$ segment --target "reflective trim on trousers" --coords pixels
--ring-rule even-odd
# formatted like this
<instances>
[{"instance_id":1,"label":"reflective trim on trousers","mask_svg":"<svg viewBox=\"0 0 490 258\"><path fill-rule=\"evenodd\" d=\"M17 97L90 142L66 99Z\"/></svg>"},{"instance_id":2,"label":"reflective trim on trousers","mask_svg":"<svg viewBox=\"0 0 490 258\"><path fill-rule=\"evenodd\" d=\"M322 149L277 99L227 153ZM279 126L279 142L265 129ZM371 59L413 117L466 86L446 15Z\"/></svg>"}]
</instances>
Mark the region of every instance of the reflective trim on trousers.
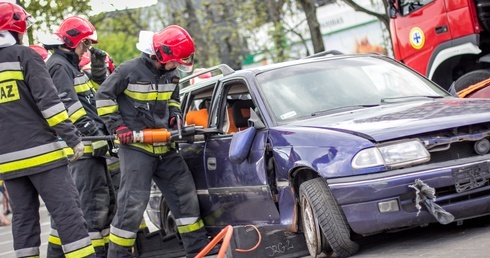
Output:
<instances>
[{"instance_id":1,"label":"reflective trim on trousers","mask_svg":"<svg viewBox=\"0 0 490 258\"><path fill-rule=\"evenodd\" d=\"M16 257L39 257L39 247L31 247L29 248L25 248L17 250L15 250Z\"/></svg>"},{"instance_id":2,"label":"reflective trim on trousers","mask_svg":"<svg viewBox=\"0 0 490 258\"><path fill-rule=\"evenodd\" d=\"M92 254L95 254L95 251L91 241L90 237L87 237L68 244L62 245L63 249L66 258L76 258L85 257Z\"/></svg>"},{"instance_id":3,"label":"reflective trim on trousers","mask_svg":"<svg viewBox=\"0 0 490 258\"><path fill-rule=\"evenodd\" d=\"M204 228L204 224L202 220L200 219L195 223L187 225L177 226L177 228L178 232L182 234L183 233L190 233L198 230L202 228Z\"/></svg>"},{"instance_id":4,"label":"reflective trim on trousers","mask_svg":"<svg viewBox=\"0 0 490 258\"><path fill-rule=\"evenodd\" d=\"M132 247L134 245L136 237L136 233L120 229L117 228L111 225L110 234L110 241L120 246L128 247Z\"/></svg>"},{"instance_id":5,"label":"reflective trim on trousers","mask_svg":"<svg viewBox=\"0 0 490 258\"><path fill-rule=\"evenodd\" d=\"M89 235L92 241L92 245L95 247L93 248L102 247L105 245L103 237L101 233L99 232L89 232Z\"/></svg>"}]
</instances>

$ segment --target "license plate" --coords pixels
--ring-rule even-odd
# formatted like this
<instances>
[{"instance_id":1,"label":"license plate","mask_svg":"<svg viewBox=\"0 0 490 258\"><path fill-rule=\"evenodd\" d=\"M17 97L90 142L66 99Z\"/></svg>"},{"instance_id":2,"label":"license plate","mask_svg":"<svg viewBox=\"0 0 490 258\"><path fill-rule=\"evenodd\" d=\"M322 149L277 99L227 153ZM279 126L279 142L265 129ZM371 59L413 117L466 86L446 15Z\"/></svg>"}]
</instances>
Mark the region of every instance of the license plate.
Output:
<instances>
[{"instance_id":1,"label":"license plate","mask_svg":"<svg viewBox=\"0 0 490 258\"><path fill-rule=\"evenodd\" d=\"M490 176L490 172L488 162L478 164L464 167L455 169L452 170L453 179L455 183L457 193L466 191L480 187L488 183Z\"/></svg>"}]
</instances>

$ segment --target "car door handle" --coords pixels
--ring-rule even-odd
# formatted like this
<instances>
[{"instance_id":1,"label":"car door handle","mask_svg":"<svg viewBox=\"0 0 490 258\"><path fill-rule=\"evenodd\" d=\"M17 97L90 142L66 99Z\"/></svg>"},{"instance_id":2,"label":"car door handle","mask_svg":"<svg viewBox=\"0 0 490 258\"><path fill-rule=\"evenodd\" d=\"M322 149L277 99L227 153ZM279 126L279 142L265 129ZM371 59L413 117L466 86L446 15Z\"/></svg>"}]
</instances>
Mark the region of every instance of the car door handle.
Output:
<instances>
[{"instance_id":1,"label":"car door handle","mask_svg":"<svg viewBox=\"0 0 490 258\"><path fill-rule=\"evenodd\" d=\"M444 33L448 31L448 29L447 25L441 25L443 26L439 26L435 28L435 30L436 34L440 34Z\"/></svg>"},{"instance_id":2,"label":"car door handle","mask_svg":"<svg viewBox=\"0 0 490 258\"><path fill-rule=\"evenodd\" d=\"M216 162L216 158L214 157L209 157L207 160L207 169L210 170L216 170L217 165Z\"/></svg>"}]
</instances>

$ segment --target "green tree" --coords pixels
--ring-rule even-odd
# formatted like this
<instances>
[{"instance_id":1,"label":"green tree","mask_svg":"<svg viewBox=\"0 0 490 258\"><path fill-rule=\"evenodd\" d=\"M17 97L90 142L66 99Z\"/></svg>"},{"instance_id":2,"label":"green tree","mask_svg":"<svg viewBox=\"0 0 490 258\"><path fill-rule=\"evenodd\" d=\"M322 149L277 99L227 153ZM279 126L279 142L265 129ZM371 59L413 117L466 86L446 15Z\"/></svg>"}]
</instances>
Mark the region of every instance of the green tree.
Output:
<instances>
[{"instance_id":1,"label":"green tree","mask_svg":"<svg viewBox=\"0 0 490 258\"><path fill-rule=\"evenodd\" d=\"M136 47L136 43L138 42L139 32L142 30L148 30L149 24L143 17L147 17L147 13L150 10L143 8L139 8L135 9L127 9L101 13L90 17L91 22L97 30L99 42L95 47L106 51L113 59L116 65L133 58L138 57L141 53Z\"/></svg>"},{"instance_id":2,"label":"green tree","mask_svg":"<svg viewBox=\"0 0 490 258\"><path fill-rule=\"evenodd\" d=\"M34 30L39 30L37 31L48 33L52 32L54 27L56 27L67 17L74 15L81 15L87 17L92 8L89 4L90 0L80 0L76 1L66 0L46 0L40 1L20 0L16 0L16 3L21 6L30 14L31 14L35 21L34 25L27 30L28 42L30 44L37 44L40 40L34 37Z\"/></svg>"}]
</instances>

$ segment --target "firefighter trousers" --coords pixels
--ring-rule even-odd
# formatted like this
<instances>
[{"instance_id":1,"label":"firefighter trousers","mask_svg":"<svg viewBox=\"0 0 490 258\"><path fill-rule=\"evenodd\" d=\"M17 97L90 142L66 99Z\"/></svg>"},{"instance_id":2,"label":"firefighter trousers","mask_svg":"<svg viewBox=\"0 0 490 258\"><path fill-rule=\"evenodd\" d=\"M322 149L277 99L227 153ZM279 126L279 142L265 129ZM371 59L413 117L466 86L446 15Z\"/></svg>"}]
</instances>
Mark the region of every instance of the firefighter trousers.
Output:
<instances>
[{"instance_id":1,"label":"firefighter trousers","mask_svg":"<svg viewBox=\"0 0 490 258\"><path fill-rule=\"evenodd\" d=\"M86 220L89 234L97 257L107 257L107 252L106 243L108 246L110 225L115 213L116 205L115 195L110 174L107 169L105 158L99 157L93 157L86 159L80 159L73 163L69 164L69 168L72 177L80 196L81 210L82 208L84 219ZM61 246L56 242L57 228L57 224L52 222L51 236L48 245L48 258L62 257Z\"/></svg>"},{"instance_id":2,"label":"firefighter trousers","mask_svg":"<svg viewBox=\"0 0 490 258\"><path fill-rule=\"evenodd\" d=\"M175 219L186 253L191 254L196 254L209 242L204 225L200 217L199 203L193 178L181 155L173 149L163 155L157 156L140 151L121 146L119 153L121 173L121 182L118 194L117 211L111 226L109 249L109 258L134 257L131 250L134 244L139 227L149 200L152 178L164 196Z\"/></svg>"},{"instance_id":3,"label":"firefighter trousers","mask_svg":"<svg viewBox=\"0 0 490 258\"><path fill-rule=\"evenodd\" d=\"M61 166L38 174L11 179L5 181L9 191L12 211L13 211L12 230L15 252L17 257L40 257L39 251L40 241L39 206L40 208L39 196L42 198L48 211L51 215L52 220L58 225L58 242L64 252L64 256L71 258L88 257L95 257L94 251L80 205L78 192L75 186L66 166Z\"/></svg>"}]
</instances>

